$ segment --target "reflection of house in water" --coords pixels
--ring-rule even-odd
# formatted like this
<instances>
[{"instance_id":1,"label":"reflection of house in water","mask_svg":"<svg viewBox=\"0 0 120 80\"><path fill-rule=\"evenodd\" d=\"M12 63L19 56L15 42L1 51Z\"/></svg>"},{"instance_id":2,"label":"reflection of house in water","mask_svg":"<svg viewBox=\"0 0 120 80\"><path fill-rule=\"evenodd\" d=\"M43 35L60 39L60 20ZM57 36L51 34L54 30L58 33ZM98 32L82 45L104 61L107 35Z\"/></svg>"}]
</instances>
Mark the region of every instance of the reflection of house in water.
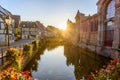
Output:
<instances>
[{"instance_id":1,"label":"reflection of house in water","mask_svg":"<svg viewBox=\"0 0 120 80\"><path fill-rule=\"evenodd\" d=\"M41 56L43 55L46 48L46 46L44 45L38 50L37 54L36 52L32 59L27 65L24 69L24 70L35 71L35 72L38 71L38 65L39 67L38 61L41 60Z\"/></svg>"},{"instance_id":2,"label":"reflection of house in water","mask_svg":"<svg viewBox=\"0 0 120 80\"><path fill-rule=\"evenodd\" d=\"M67 45L65 45L64 48L64 54L66 57L66 62L67 66L72 65L74 66L74 73L76 77L76 80L78 80L82 78L82 77L86 75L90 72L92 71L99 70L102 66L108 62L108 59L105 59L104 57L96 55L96 54L87 50L87 52L84 48L84 50L78 47Z\"/></svg>"}]
</instances>

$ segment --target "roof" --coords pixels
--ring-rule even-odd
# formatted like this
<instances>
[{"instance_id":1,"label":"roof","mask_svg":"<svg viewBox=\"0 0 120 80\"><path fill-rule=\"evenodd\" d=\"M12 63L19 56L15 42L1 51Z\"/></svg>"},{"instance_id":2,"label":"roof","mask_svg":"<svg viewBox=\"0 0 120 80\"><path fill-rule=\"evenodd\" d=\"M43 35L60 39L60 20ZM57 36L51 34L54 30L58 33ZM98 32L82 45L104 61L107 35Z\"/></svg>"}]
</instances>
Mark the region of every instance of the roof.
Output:
<instances>
[{"instance_id":1,"label":"roof","mask_svg":"<svg viewBox=\"0 0 120 80\"><path fill-rule=\"evenodd\" d=\"M38 28L38 30L43 32L44 31L46 30L45 26L43 24L38 21L34 22L30 21L22 21L21 24L23 28ZM23 26L24 25L26 26Z\"/></svg>"},{"instance_id":2,"label":"roof","mask_svg":"<svg viewBox=\"0 0 120 80\"><path fill-rule=\"evenodd\" d=\"M80 16L85 16L85 14L79 12L81 11L78 10L76 15L75 18L80 18Z\"/></svg>"},{"instance_id":3,"label":"roof","mask_svg":"<svg viewBox=\"0 0 120 80\"><path fill-rule=\"evenodd\" d=\"M39 30L43 32L47 30L46 29L44 25L38 21L35 22L38 27Z\"/></svg>"},{"instance_id":4,"label":"roof","mask_svg":"<svg viewBox=\"0 0 120 80\"><path fill-rule=\"evenodd\" d=\"M20 25L21 18L20 20L20 15L12 15L12 19L14 19L15 23L15 27L18 27L19 23Z\"/></svg>"},{"instance_id":5,"label":"roof","mask_svg":"<svg viewBox=\"0 0 120 80\"><path fill-rule=\"evenodd\" d=\"M12 16L11 12L9 12L9 11L5 9L0 5L0 17L3 18L6 16Z\"/></svg>"},{"instance_id":6,"label":"roof","mask_svg":"<svg viewBox=\"0 0 120 80\"><path fill-rule=\"evenodd\" d=\"M12 15L11 12L10 12L2 7L1 5L0 8L0 15L4 16L5 15Z\"/></svg>"},{"instance_id":7,"label":"roof","mask_svg":"<svg viewBox=\"0 0 120 80\"><path fill-rule=\"evenodd\" d=\"M95 4L98 5L104 2L106 0L97 0L99 1Z\"/></svg>"}]
</instances>

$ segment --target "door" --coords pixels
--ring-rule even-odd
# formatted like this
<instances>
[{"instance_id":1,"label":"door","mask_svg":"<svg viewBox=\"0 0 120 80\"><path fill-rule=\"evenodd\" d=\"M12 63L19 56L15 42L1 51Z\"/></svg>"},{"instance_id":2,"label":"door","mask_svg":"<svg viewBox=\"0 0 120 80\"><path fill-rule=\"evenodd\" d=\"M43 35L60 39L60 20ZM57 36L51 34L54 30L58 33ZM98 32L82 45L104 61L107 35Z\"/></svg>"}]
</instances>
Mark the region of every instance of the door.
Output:
<instances>
[{"instance_id":1,"label":"door","mask_svg":"<svg viewBox=\"0 0 120 80\"><path fill-rule=\"evenodd\" d=\"M109 21L111 22L107 22L107 25L105 31L105 40L104 44L105 46L109 46L112 47L112 45L114 37L114 27L113 22Z\"/></svg>"}]
</instances>

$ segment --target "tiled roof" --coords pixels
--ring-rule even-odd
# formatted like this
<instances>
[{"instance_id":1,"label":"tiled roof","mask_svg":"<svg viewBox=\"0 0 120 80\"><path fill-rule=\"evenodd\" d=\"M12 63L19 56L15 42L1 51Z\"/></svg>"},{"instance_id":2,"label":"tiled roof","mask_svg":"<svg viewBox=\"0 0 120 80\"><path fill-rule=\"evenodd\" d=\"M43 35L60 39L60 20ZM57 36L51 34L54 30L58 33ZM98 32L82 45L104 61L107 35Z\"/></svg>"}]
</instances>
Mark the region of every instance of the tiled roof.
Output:
<instances>
[{"instance_id":1,"label":"tiled roof","mask_svg":"<svg viewBox=\"0 0 120 80\"><path fill-rule=\"evenodd\" d=\"M39 31L44 32L46 29L44 25L38 21L34 22L30 21L22 21L21 23L22 27L29 28L37 28ZM24 25L26 26L23 26Z\"/></svg>"}]
</instances>

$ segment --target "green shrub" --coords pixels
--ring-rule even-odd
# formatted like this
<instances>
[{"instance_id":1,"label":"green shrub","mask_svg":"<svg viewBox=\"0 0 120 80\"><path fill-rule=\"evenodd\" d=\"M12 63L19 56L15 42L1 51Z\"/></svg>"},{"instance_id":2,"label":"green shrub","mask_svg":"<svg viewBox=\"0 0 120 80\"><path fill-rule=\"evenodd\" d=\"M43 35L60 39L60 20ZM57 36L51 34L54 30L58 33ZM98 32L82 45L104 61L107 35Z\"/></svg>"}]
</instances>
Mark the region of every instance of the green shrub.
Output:
<instances>
[{"instance_id":1,"label":"green shrub","mask_svg":"<svg viewBox=\"0 0 120 80\"><path fill-rule=\"evenodd\" d=\"M20 54L18 49L13 48L9 48L7 51L7 53L6 53L8 65L12 65L11 66L16 68L16 69L20 70L20 61L21 63L20 58Z\"/></svg>"},{"instance_id":2,"label":"green shrub","mask_svg":"<svg viewBox=\"0 0 120 80\"><path fill-rule=\"evenodd\" d=\"M32 45L30 44L25 44L23 49L24 53L26 56L30 56L32 52Z\"/></svg>"},{"instance_id":3,"label":"green shrub","mask_svg":"<svg viewBox=\"0 0 120 80\"><path fill-rule=\"evenodd\" d=\"M35 40L32 42L33 46L33 50L34 50L38 49L38 45L39 41L37 40Z\"/></svg>"},{"instance_id":4,"label":"green shrub","mask_svg":"<svg viewBox=\"0 0 120 80\"><path fill-rule=\"evenodd\" d=\"M6 55L10 61L14 61L14 60L18 59L20 54L18 50L14 48L9 48L7 51Z\"/></svg>"}]
</instances>

